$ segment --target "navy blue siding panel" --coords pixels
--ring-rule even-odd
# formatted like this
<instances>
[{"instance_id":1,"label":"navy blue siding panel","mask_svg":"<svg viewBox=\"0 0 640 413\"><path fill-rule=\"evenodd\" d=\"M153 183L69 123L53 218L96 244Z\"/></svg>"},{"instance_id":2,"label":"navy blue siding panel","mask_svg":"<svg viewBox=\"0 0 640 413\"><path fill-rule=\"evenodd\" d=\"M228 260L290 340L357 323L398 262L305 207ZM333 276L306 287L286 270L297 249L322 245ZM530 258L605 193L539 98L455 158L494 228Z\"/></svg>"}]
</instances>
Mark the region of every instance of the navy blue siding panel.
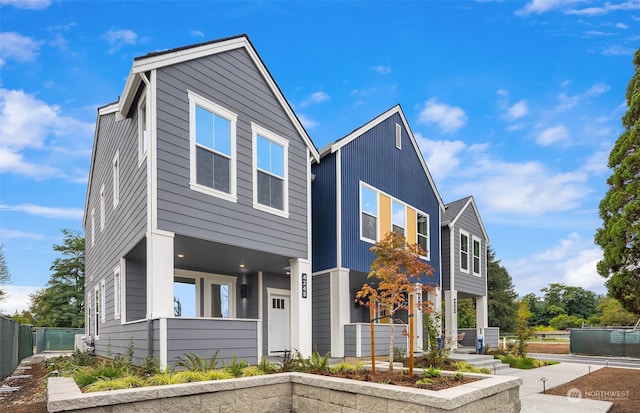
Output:
<instances>
[{"instance_id":1,"label":"navy blue siding panel","mask_svg":"<svg viewBox=\"0 0 640 413\"><path fill-rule=\"evenodd\" d=\"M336 221L336 210L337 206L336 193L336 158L335 154L330 154L321 159L321 163L312 165L312 172L315 176L312 186L312 240L313 272L334 268L337 266L336 247L337 240Z\"/></svg>"},{"instance_id":2,"label":"navy blue siding panel","mask_svg":"<svg viewBox=\"0 0 640 413\"><path fill-rule=\"evenodd\" d=\"M341 149L342 201L342 242L343 266L352 269L368 273L370 265L374 258L373 254L369 251L371 244L361 241L359 231L359 180L363 181L396 198L430 215L430 246L431 255L429 263L434 269L434 275L424 282L440 284L439 240L440 234L440 220L438 199L429 182L420 162L420 156L414 149L399 114L395 114L348 144ZM398 150L395 145L395 123L402 125L402 150Z\"/></svg>"}]
</instances>

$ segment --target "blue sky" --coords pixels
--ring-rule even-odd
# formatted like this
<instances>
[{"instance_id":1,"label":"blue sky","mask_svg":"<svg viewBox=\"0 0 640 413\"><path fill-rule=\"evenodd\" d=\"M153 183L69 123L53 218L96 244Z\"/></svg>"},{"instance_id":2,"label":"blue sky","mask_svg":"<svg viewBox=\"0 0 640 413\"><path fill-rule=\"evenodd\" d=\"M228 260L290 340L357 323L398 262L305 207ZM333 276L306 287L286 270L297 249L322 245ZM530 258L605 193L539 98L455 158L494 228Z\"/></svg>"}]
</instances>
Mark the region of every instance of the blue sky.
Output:
<instances>
[{"instance_id":1,"label":"blue sky","mask_svg":"<svg viewBox=\"0 0 640 413\"><path fill-rule=\"evenodd\" d=\"M473 194L496 253L511 274L519 294L534 293L554 281L605 293L604 280L596 274L596 263L603 254L592 238L599 225L598 204L606 190L608 152L622 131L620 119L626 110L624 94L633 72L632 55L640 44L640 1L599 2L586 0L480 1L270 2L266 1L204 2L0 0L0 237L12 278L9 300L0 305L8 314L28 306L27 294L46 285L55 254L51 245L61 242L61 228L80 230L97 107L117 100L135 56L243 33L247 34L319 149L395 105L401 104L445 203Z\"/></svg>"}]
</instances>

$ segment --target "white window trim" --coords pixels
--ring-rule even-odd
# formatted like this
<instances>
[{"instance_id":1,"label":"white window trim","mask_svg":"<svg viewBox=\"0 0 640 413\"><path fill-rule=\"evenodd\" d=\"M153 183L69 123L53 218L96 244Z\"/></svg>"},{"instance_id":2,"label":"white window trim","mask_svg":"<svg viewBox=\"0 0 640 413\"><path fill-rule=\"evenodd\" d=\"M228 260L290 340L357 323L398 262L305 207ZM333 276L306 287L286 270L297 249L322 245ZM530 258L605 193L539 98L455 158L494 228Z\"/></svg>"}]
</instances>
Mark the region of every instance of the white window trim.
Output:
<instances>
[{"instance_id":1,"label":"white window trim","mask_svg":"<svg viewBox=\"0 0 640 413\"><path fill-rule=\"evenodd\" d=\"M94 287L93 296L93 312L91 315L94 322L94 328L93 333L95 339L98 340L99 338L99 334L100 330L99 325L99 321L95 313L97 310L99 313L101 303L99 303L99 283Z\"/></svg>"},{"instance_id":2,"label":"white window trim","mask_svg":"<svg viewBox=\"0 0 640 413\"><path fill-rule=\"evenodd\" d=\"M106 313L105 309L106 309L105 297L106 293L105 289L105 280L103 279L100 283L100 318L103 323L106 321Z\"/></svg>"},{"instance_id":3,"label":"white window trim","mask_svg":"<svg viewBox=\"0 0 640 413\"><path fill-rule=\"evenodd\" d=\"M225 275L188 270L176 269L174 272L174 277L190 278L195 280L196 292L196 310L199 315L202 305L204 304L200 302L201 291L200 278L204 279L205 286L212 283L223 284L229 284L229 315L228 319L234 319L236 316L236 305L237 299L236 295L237 281L237 277ZM204 303L211 303L211 297L210 288L205 287L204 294ZM211 316L206 315L211 310L206 308L205 307L205 318L209 317ZM203 318L198 315L196 318Z\"/></svg>"},{"instance_id":4,"label":"white window trim","mask_svg":"<svg viewBox=\"0 0 640 413\"><path fill-rule=\"evenodd\" d=\"M252 122L251 125L252 132L253 174L253 208L259 210L287 218L289 218L289 199L288 156L288 152L289 142L285 139L266 129ZM277 209L258 203L258 189L257 178L258 174L257 157L257 138L259 135L283 147L284 176L283 189L283 210Z\"/></svg>"},{"instance_id":5,"label":"white window trim","mask_svg":"<svg viewBox=\"0 0 640 413\"><path fill-rule=\"evenodd\" d=\"M426 234L427 242L427 246L426 255L420 257L430 261L430 251L429 247L431 235L430 224L430 215L419 210L416 210L416 243L419 244L419 235L417 221L418 215L422 215L422 216L426 217L426 221L427 235Z\"/></svg>"},{"instance_id":6,"label":"white window trim","mask_svg":"<svg viewBox=\"0 0 640 413\"><path fill-rule=\"evenodd\" d=\"M397 149L401 150L402 148L402 143L401 145L402 140L401 136L402 136L400 123L399 125L397 122L395 125L395 145Z\"/></svg>"},{"instance_id":7,"label":"white window trim","mask_svg":"<svg viewBox=\"0 0 640 413\"><path fill-rule=\"evenodd\" d=\"M138 104L138 167L140 167L147 155L149 144L149 132L150 118L148 109L147 98L147 89L145 88L140 97ZM144 132L145 132L140 116L143 109L145 112L145 120L144 125L146 125L146 137Z\"/></svg>"},{"instance_id":8,"label":"white window trim","mask_svg":"<svg viewBox=\"0 0 640 413\"><path fill-rule=\"evenodd\" d=\"M471 238L468 232L460 229L458 238L460 243L458 251L460 261L459 266L460 271L468 274L470 271L470 261L471 253L470 248ZM467 269L462 268L462 254L463 254L461 238L464 234L467 238Z\"/></svg>"},{"instance_id":9,"label":"white window trim","mask_svg":"<svg viewBox=\"0 0 640 413\"><path fill-rule=\"evenodd\" d=\"M119 263L118 265L113 268L113 292L114 314L114 319L119 320L121 317L121 310L122 280L121 267Z\"/></svg>"},{"instance_id":10,"label":"white window trim","mask_svg":"<svg viewBox=\"0 0 640 413\"><path fill-rule=\"evenodd\" d=\"M119 160L119 150L117 150L114 156L112 163L112 167L113 191L113 209L115 210L119 203L120 195L120 172L121 166Z\"/></svg>"},{"instance_id":11,"label":"white window trim","mask_svg":"<svg viewBox=\"0 0 640 413\"><path fill-rule=\"evenodd\" d=\"M95 208L92 208L90 216L91 234L91 245L92 247L95 246Z\"/></svg>"},{"instance_id":12,"label":"white window trim","mask_svg":"<svg viewBox=\"0 0 640 413\"><path fill-rule=\"evenodd\" d=\"M473 237L472 235L471 248L470 254L471 256L471 268L472 274L479 277L481 276L482 268L482 240L474 235ZM478 272L475 271L474 264L475 257L474 252L474 243L478 241L479 247L479 254L481 254L477 257L479 258Z\"/></svg>"},{"instance_id":13,"label":"white window trim","mask_svg":"<svg viewBox=\"0 0 640 413\"><path fill-rule=\"evenodd\" d=\"M359 203L359 215L358 215L360 234L360 240L371 244L375 244L380 237L380 198L379 200L380 191L376 188L360 180L358 189ZM362 221L362 213L367 213L365 214L372 215L367 212L363 211L362 187L372 190L376 195L376 240L371 239L363 236Z\"/></svg>"},{"instance_id":14,"label":"white window trim","mask_svg":"<svg viewBox=\"0 0 640 413\"><path fill-rule=\"evenodd\" d=\"M393 230L393 226L397 226L403 229L403 235L406 240L407 232L407 204L395 198L391 198L391 230ZM404 226L396 225L395 225L394 220L394 203L402 207L403 208L404 216Z\"/></svg>"},{"instance_id":15,"label":"white window trim","mask_svg":"<svg viewBox=\"0 0 640 413\"><path fill-rule=\"evenodd\" d=\"M103 183L100 190L100 227L101 233L105 228L105 215L106 211L104 210L106 209L105 202L105 186Z\"/></svg>"},{"instance_id":16,"label":"white window trim","mask_svg":"<svg viewBox=\"0 0 640 413\"><path fill-rule=\"evenodd\" d=\"M237 161L236 146L236 133L237 115L223 107L212 102L188 90L189 108L189 128L190 150L190 188L195 191L220 198L232 202L237 202L237 176L236 165ZM231 155L229 168L230 184L230 193L226 193L197 183L196 155L196 124L195 120L196 110L196 105L230 121L231 125Z\"/></svg>"}]
</instances>

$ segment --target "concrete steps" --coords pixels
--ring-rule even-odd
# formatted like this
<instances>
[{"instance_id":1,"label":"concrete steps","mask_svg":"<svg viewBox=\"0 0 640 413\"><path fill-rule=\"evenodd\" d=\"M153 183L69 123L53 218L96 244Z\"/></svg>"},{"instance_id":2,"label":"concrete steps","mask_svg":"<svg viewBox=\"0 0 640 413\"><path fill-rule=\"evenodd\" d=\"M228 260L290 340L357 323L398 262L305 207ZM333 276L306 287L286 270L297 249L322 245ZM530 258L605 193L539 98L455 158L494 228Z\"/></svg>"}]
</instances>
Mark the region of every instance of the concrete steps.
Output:
<instances>
[{"instance_id":1,"label":"concrete steps","mask_svg":"<svg viewBox=\"0 0 640 413\"><path fill-rule=\"evenodd\" d=\"M463 361L477 368L489 368L493 374L501 374L505 373L507 369L511 369L509 365L504 363L498 359L494 359L493 356L488 355L470 354L465 352L463 353L455 351L450 354L450 359L457 361Z\"/></svg>"}]
</instances>

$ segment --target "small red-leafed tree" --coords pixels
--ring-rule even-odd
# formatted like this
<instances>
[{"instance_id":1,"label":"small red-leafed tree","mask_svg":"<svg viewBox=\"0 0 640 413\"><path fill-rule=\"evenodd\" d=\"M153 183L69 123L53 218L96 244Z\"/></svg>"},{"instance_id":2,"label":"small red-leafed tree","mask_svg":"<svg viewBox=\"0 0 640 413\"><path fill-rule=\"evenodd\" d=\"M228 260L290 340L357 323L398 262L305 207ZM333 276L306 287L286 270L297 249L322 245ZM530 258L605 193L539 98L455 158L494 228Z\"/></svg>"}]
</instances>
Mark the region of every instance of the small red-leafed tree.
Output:
<instances>
[{"instance_id":1,"label":"small red-leafed tree","mask_svg":"<svg viewBox=\"0 0 640 413\"><path fill-rule=\"evenodd\" d=\"M415 308L409 309L409 295L420 290L422 291L424 297L435 289L431 286L426 284L422 277L432 275L435 270L420 257L427 255L418 244L410 245L401 233L392 231L370 249L376 256L371 266L367 279L377 279L374 285L364 284L356 294L355 302L365 306L376 305L385 310L385 315L389 317L390 332L391 334L389 346L389 371L393 371L394 325L394 315L399 311L404 310L414 312L419 308L426 313L433 313L432 304L429 300L422 300L415 304Z\"/></svg>"}]
</instances>

